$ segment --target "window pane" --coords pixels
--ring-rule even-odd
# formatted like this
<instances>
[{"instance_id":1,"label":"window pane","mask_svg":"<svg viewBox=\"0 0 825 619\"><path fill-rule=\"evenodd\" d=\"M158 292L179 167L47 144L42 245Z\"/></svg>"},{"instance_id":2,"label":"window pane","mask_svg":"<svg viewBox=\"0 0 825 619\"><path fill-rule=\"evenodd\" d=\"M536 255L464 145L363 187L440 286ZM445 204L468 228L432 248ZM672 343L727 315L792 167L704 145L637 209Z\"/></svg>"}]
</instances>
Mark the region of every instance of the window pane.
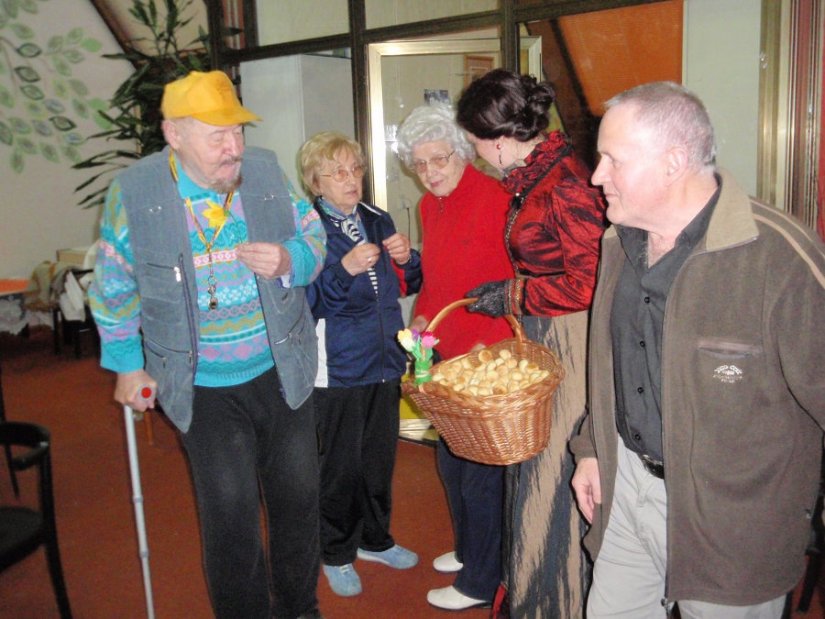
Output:
<instances>
[{"instance_id":1,"label":"window pane","mask_svg":"<svg viewBox=\"0 0 825 619\"><path fill-rule=\"evenodd\" d=\"M278 2L266 1L257 3L258 34L260 45L276 44L320 37L347 33L349 29L348 7L347 0L279 0Z\"/></svg>"},{"instance_id":2,"label":"window pane","mask_svg":"<svg viewBox=\"0 0 825 619\"><path fill-rule=\"evenodd\" d=\"M554 20L541 20L526 24L526 32L531 36L541 38L542 77L551 83L556 93L555 105L561 127L572 139L578 154L591 164L595 163L595 140L598 121L603 113L603 103L612 96L630 87L650 81L665 80L681 82L682 50L682 0L669 1L567 16Z\"/></svg>"},{"instance_id":3,"label":"window pane","mask_svg":"<svg viewBox=\"0 0 825 619\"><path fill-rule=\"evenodd\" d=\"M416 174L412 173L399 161L394 152L398 127L413 109L431 99L443 100L454 103L469 80L486 70L500 65L498 30L494 29L423 40L377 44L370 45L370 92L372 123L373 193L376 205L389 211L400 231L409 236L416 247L420 241L417 214L417 204L423 192Z\"/></svg>"},{"instance_id":4,"label":"window pane","mask_svg":"<svg viewBox=\"0 0 825 619\"><path fill-rule=\"evenodd\" d=\"M263 119L259 122L251 123L245 127L246 145L268 148L276 152L282 167L296 190L301 191L302 185L297 159L298 150L307 139L319 131L332 130L354 137L354 118L350 59L330 54L303 54L243 62L240 67L243 104Z\"/></svg>"},{"instance_id":5,"label":"window pane","mask_svg":"<svg viewBox=\"0 0 825 619\"><path fill-rule=\"evenodd\" d=\"M499 0L365 0L367 28L376 28L441 18L463 15L495 9L499 8Z\"/></svg>"}]
</instances>

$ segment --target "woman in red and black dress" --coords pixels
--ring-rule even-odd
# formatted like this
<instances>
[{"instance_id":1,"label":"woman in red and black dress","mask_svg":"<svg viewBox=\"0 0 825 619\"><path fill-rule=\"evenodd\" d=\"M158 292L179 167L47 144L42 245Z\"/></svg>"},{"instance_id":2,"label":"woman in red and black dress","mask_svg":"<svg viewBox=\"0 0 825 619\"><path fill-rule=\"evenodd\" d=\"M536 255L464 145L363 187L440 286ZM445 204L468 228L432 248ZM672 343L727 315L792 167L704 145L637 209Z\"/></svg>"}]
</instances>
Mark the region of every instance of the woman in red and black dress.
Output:
<instances>
[{"instance_id":1,"label":"woman in red and black dress","mask_svg":"<svg viewBox=\"0 0 825 619\"><path fill-rule=\"evenodd\" d=\"M582 617L588 568L580 543L582 525L569 484L575 467L566 442L577 430L585 409L585 380L587 316L595 284L600 241L604 227L604 206L600 191L589 184L590 170L573 154L569 139L559 131L546 132L554 92L548 84L499 68L470 83L458 102L457 119L482 158L505 174L502 185L512 196L504 240L517 276L501 280L491 275L486 282L466 294L480 299L467 309L493 316L513 314L521 318L527 336L556 352L563 364L566 375L555 395L550 443L542 453L524 463L508 466L504 582L511 617Z\"/></svg>"}]
</instances>

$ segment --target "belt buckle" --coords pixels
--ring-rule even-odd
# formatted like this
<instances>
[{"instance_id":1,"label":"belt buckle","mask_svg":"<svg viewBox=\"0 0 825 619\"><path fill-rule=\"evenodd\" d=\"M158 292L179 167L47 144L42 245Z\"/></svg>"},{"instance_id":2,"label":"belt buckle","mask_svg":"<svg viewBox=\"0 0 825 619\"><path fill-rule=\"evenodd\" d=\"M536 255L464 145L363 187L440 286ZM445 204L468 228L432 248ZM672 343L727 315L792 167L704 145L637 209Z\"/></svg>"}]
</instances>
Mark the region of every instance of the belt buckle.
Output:
<instances>
[{"instance_id":1,"label":"belt buckle","mask_svg":"<svg viewBox=\"0 0 825 619\"><path fill-rule=\"evenodd\" d=\"M638 454L641 460L645 469L653 476L663 480L664 478L664 467L663 462L657 461L645 454Z\"/></svg>"}]
</instances>

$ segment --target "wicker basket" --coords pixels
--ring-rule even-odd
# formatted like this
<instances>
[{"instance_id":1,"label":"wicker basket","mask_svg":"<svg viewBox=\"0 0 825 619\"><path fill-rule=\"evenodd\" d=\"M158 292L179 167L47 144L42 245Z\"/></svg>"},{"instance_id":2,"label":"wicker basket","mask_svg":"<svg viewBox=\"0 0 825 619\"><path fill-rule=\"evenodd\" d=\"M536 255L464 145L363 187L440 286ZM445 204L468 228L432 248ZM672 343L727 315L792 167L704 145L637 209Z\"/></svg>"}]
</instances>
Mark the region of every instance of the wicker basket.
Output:
<instances>
[{"instance_id":1,"label":"wicker basket","mask_svg":"<svg viewBox=\"0 0 825 619\"><path fill-rule=\"evenodd\" d=\"M431 381L416 386L413 380L403 382L403 391L431 422L456 456L485 464L502 465L521 462L534 456L547 446L550 434L553 396L563 376L563 370L557 357L549 349L526 339L521 325L514 317L507 316L516 337L501 341L487 348L495 356L505 348L518 360L525 359L548 371L548 377L523 389L503 395L474 396ZM472 303L476 299L461 299L443 308L428 325L427 330L434 331L441 320L453 309ZM478 364L479 350L463 355ZM440 364L436 364L431 371L436 372Z\"/></svg>"}]
</instances>

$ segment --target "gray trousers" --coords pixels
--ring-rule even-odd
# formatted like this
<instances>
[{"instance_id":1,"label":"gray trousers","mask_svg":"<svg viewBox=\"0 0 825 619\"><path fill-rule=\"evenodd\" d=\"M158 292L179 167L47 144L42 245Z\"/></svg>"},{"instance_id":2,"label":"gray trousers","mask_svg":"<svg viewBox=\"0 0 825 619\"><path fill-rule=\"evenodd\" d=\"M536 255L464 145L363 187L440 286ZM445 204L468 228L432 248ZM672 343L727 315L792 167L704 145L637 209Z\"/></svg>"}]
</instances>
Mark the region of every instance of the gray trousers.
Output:
<instances>
[{"instance_id":1,"label":"gray trousers","mask_svg":"<svg viewBox=\"0 0 825 619\"><path fill-rule=\"evenodd\" d=\"M666 493L664 481L653 476L644 469L638 456L626 448L620 438L619 445L617 477L609 521L601 548L593 569L593 581L587 601L587 619L665 619L672 607L664 607L666 564ZM786 599L784 595L768 602L752 606L728 606L693 600L677 600L682 619L780 619Z\"/></svg>"}]
</instances>

